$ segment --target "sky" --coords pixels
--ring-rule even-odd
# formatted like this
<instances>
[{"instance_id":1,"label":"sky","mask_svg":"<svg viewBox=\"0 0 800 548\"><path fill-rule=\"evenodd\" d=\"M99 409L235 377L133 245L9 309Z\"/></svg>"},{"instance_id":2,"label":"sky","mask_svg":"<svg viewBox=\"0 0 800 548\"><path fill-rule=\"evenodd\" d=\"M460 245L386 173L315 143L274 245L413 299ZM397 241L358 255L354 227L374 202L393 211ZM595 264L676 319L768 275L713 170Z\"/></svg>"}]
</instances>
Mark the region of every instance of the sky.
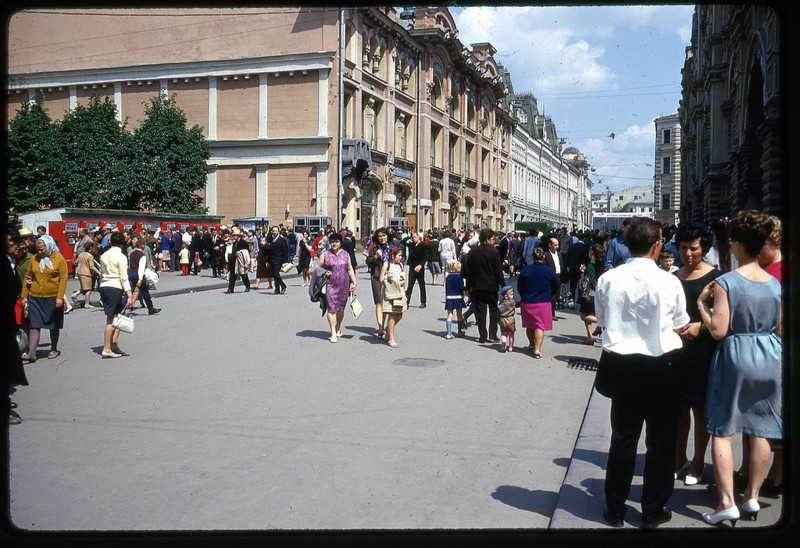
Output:
<instances>
[{"instance_id":1,"label":"sky","mask_svg":"<svg viewBox=\"0 0 800 548\"><path fill-rule=\"evenodd\" d=\"M459 40L466 46L472 43L489 42L496 48L495 60L509 72L515 93L530 92L537 98L540 113L552 118L559 137L566 140L563 148L571 146L585 154L594 171L590 172L594 193L653 184L655 145L655 118L677 112L681 96L681 72L685 58L685 48L690 45L693 5L666 6L546 7L525 7L505 6L450 8L456 22Z\"/></svg>"}]
</instances>

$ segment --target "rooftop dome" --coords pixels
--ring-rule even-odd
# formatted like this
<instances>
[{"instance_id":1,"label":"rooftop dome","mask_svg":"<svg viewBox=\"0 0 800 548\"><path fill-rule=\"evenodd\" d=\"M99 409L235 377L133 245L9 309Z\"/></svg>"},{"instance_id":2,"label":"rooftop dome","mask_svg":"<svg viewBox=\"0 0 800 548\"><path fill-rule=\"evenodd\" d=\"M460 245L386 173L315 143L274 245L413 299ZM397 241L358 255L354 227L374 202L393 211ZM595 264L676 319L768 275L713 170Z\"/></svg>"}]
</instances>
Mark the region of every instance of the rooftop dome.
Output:
<instances>
[{"instance_id":1,"label":"rooftop dome","mask_svg":"<svg viewBox=\"0 0 800 548\"><path fill-rule=\"evenodd\" d=\"M578 154L579 152L580 151L576 148L571 146L563 150L562 154Z\"/></svg>"}]
</instances>

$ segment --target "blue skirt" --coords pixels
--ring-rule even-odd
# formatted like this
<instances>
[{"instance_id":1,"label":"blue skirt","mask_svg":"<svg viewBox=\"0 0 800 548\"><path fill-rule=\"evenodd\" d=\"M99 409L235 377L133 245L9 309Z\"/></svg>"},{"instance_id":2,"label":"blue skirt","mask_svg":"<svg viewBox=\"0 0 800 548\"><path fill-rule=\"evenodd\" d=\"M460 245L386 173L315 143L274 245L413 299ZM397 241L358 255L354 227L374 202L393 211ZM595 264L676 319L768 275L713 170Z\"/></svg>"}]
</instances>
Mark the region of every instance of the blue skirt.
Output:
<instances>
[{"instance_id":1,"label":"blue skirt","mask_svg":"<svg viewBox=\"0 0 800 548\"><path fill-rule=\"evenodd\" d=\"M50 330L63 328L64 316L64 308L63 304L60 308L56 308L56 297L46 298L41 298L29 296L28 301L30 328L35 329L46 329Z\"/></svg>"}]
</instances>

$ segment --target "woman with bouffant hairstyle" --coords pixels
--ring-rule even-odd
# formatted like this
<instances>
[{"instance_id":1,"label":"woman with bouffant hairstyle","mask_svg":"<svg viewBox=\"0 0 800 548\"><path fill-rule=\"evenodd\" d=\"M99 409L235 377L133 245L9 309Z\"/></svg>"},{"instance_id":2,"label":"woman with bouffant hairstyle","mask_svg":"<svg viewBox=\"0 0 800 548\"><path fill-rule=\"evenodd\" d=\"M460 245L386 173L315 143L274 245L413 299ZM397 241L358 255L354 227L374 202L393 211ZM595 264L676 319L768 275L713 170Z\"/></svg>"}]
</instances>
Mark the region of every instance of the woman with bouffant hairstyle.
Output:
<instances>
[{"instance_id":1,"label":"woman with bouffant hairstyle","mask_svg":"<svg viewBox=\"0 0 800 548\"><path fill-rule=\"evenodd\" d=\"M711 362L704 414L706 431L712 435L712 459L719 500L716 510L702 516L707 523L717 525L728 519L732 525L741 517L755 519L760 508L758 496L770 459L769 439L782 438L781 325L781 291L779 282L760 267L756 259L775 224L769 216L754 210L740 211L731 221L731 249L739 265L737 269L721 276L704 288L697 301L699 311L707 330L718 343ZM736 432L749 435L749 475L741 506L737 506L734 493L734 472L731 441Z\"/></svg>"}]
</instances>

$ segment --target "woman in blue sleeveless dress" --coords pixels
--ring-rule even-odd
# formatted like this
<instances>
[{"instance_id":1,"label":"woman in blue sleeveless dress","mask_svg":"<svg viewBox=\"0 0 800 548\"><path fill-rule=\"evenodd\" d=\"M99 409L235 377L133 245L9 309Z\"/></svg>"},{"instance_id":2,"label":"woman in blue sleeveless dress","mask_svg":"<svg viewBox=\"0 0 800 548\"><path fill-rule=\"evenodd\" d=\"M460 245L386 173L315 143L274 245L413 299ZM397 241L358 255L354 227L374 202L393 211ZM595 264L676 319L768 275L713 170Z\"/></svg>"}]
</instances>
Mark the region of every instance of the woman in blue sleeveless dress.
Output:
<instances>
[{"instance_id":1,"label":"woman in blue sleeveless dress","mask_svg":"<svg viewBox=\"0 0 800 548\"><path fill-rule=\"evenodd\" d=\"M332 233L328 239L331 248L323 253L317 266L322 267L330 272L326 295L327 301L327 317L331 331L330 341L335 344L341 335L341 326L349 294L355 290L356 284L356 279L349 254L342 249L342 237L337 233Z\"/></svg>"},{"instance_id":2,"label":"woman in blue sleeveless dress","mask_svg":"<svg viewBox=\"0 0 800 548\"><path fill-rule=\"evenodd\" d=\"M781 395L781 291L779 283L759 266L756 258L772 228L773 221L765 214L752 210L738 213L731 223L731 248L740 266L706 286L698 298L697 304L704 323L711 335L719 341L711 362L706 399L704 428L712 437L712 458L716 483L720 501L714 513L703 514L703 519L708 523L717 525L728 519L733 524L741 517L755 519L759 510L758 495L769 464L770 450L768 439L782 438ZM750 442L749 477L742 504L737 507L734 496L734 470L731 443L734 433L748 434Z\"/></svg>"}]
</instances>

